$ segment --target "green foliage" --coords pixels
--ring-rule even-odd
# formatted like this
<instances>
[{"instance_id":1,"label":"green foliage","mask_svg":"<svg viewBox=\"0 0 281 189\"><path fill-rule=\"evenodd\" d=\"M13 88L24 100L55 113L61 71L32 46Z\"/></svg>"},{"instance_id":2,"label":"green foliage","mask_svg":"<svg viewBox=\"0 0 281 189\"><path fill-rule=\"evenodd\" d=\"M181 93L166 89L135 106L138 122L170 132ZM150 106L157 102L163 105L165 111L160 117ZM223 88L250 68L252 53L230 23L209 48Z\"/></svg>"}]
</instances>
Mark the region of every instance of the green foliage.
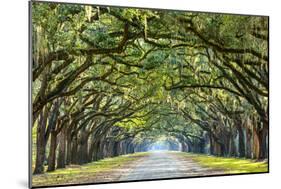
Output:
<instances>
[{"instance_id":1,"label":"green foliage","mask_svg":"<svg viewBox=\"0 0 281 189\"><path fill-rule=\"evenodd\" d=\"M268 21L266 17L182 12L172 11L162 11L138 9L108 8L104 7L33 2L32 7L33 87L32 95L33 105L33 114L36 124L44 109L51 106L48 118L52 115L55 103L59 102L59 114L55 124L58 128L63 121L65 127L75 134L83 131L106 134L111 129L117 127L119 132L116 136L120 140L131 138L136 144L149 143L164 139L187 141L195 145L204 142L206 133L216 138L217 142L223 143L230 136L234 137L237 132L238 123L253 130L253 127L265 127L268 123Z\"/></svg>"}]
</instances>

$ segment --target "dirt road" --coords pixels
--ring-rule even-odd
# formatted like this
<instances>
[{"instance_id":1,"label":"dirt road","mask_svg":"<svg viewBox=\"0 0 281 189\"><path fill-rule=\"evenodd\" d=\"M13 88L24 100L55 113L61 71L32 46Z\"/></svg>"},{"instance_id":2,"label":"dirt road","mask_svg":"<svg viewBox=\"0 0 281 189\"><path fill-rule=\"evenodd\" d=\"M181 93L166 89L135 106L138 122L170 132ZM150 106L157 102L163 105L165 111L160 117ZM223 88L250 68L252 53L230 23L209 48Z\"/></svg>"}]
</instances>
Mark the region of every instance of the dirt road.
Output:
<instances>
[{"instance_id":1,"label":"dirt road","mask_svg":"<svg viewBox=\"0 0 281 189\"><path fill-rule=\"evenodd\" d=\"M190 158L180 156L182 152L160 151L152 151L149 155L144 157L137 161L133 167L127 173L122 175L119 180L121 181L132 180L139 180L158 179L167 178L186 177L199 176L208 175L223 174L224 172L220 170L213 170L208 168L204 168Z\"/></svg>"}]
</instances>

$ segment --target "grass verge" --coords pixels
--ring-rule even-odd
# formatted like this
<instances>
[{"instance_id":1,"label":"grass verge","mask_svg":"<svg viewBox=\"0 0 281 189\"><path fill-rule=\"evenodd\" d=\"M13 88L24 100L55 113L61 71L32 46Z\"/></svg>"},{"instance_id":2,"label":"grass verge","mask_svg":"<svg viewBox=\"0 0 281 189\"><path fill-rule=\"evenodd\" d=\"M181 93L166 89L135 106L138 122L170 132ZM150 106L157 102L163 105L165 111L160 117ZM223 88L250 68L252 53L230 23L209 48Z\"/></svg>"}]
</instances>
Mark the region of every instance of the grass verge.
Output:
<instances>
[{"instance_id":1,"label":"grass verge","mask_svg":"<svg viewBox=\"0 0 281 189\"><path fill-rule=\"evenodd\" d=\"M225 173L229 174L248 173L255 173L268 172L268 162L262 161L256 161L248 159L238 158L232 158L220 157L197 154L188 153L184 153L183 156L191 158L195 161L197 162L204 167L219 169L225 170Z\"/></svg>"},{"instance_id":2,"label":"grass verge","mask_svg":"<svg viewBox=\"0 0 281 189\"><path fill-rule=\"evenodd\" d=\"M122 166L128 164L141 158L149 154L150 153L144 152L143 153L129 154L111 158L107 158L94 162L82 165L83 166L75 165L71 165L66 168L62 169L55 170L54 172L49 172L39 175L33 175L32 182L32 186L42 186L59 185L76 184L94 182L102 182L106 174L110 179L110 175L114 169L117 169ZM114 180L114 175L113 178Z\"/></svg>"}]
</instances>

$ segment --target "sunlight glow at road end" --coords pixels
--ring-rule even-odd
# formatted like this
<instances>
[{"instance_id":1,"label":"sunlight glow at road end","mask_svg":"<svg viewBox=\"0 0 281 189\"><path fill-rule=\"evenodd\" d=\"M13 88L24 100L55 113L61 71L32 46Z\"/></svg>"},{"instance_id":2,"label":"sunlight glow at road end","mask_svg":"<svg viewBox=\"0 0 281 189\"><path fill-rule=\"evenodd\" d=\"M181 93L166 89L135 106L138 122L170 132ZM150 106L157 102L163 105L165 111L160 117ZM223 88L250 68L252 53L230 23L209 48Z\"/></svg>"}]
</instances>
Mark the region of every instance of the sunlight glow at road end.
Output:
<instances>
[{"instance_id":1,"label":"sunlight glow at road end","mask_svg":"<svg viewBox=\"0 0 281 189\"><path fill-rule=\"evenodd\" d=\"M151 145L148 150L149 151L165 151L174 150L172 151L177 150L175 151L179 150L179 144L177 142L173 142L173 146L174 145L178 146L177 149L174 149L170 146L172 145L168 141L164 140L159 140L154 143L152 144Z\"/></svg>"}]
</instances>

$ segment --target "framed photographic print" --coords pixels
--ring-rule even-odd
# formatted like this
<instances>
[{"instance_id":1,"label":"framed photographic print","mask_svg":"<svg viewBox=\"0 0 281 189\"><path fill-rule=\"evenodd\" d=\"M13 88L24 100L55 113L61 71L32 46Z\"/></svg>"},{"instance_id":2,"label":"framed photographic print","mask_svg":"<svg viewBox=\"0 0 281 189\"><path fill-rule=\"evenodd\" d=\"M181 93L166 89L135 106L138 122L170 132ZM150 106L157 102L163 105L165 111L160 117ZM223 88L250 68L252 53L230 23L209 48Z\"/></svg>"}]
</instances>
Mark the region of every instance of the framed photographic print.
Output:
<instances>
[{"instance_id":1,"label":"framed photographic print","mask_svg":"<svg viewBox=\"0 0 281 189\"><path fill-rule=\"evenodd\" d=\"M156 9L68 3L32 1L29 4L30 18L29 66L30 74L30 129L30 188L43 187L168 179L260 173L269 173L269 21L268 16Z\"/></svg>"}]
</instances>

